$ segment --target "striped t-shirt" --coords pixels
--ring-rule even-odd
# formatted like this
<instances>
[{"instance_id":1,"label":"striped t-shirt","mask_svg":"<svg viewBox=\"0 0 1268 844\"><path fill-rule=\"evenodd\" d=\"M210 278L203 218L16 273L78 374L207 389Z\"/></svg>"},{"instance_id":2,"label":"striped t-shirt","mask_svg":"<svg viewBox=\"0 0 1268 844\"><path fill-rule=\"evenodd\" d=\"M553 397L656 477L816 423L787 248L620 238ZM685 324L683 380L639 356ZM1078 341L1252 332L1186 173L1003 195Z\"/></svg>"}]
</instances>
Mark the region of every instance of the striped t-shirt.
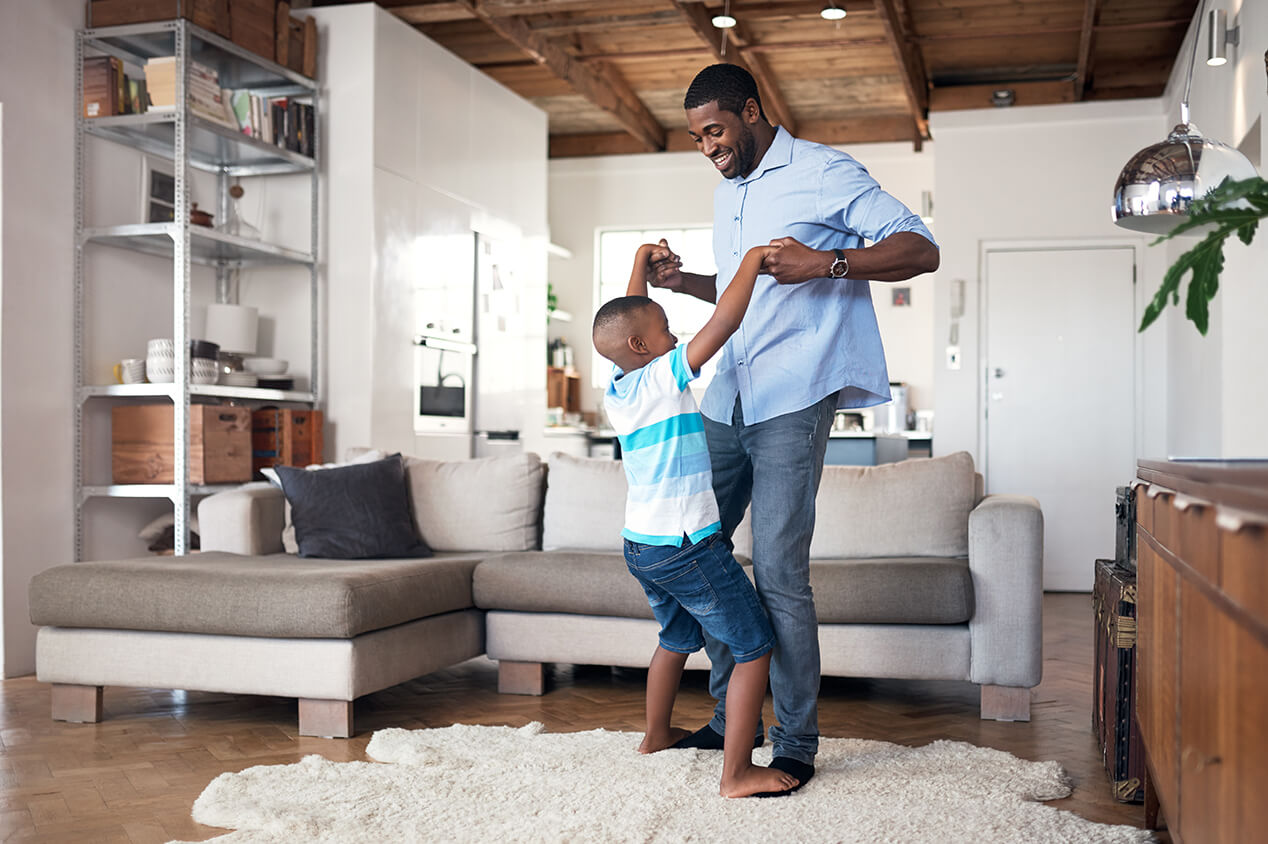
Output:
<instances>
[{"instance_id":1,"label":"striped t-shirt","mask_svg":"<svg viewBox=\"0 0 1268 844\"><path fill-rule=\"evenodd\" d=\"M712 484L710 461L700 411L687 384L699 375L690 371L684 344L627 375L617 370L605 395L605 412L619 439L628 485L624 537L643 544L682 546L685 536L694 543L720 530L720 519Z\"/></svg>"}]
</instances>

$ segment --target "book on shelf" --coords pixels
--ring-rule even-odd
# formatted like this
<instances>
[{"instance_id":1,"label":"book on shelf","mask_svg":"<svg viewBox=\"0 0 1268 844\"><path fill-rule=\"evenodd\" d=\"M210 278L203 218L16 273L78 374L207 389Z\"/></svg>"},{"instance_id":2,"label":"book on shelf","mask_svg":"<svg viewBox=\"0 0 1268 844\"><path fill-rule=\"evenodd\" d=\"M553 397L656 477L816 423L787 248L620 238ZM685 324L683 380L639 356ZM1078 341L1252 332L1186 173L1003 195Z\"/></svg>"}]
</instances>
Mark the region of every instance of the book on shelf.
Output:
<instances>
[{"instance_id":1,"label":"book on shelf","mask_svg":"<svg viewBox=\"0 0 1268 844\"><path fill-rule=\"evenodd\" d=\"M93 56L84 58L82 70L83 100L83 116L87 118L102 117L125 114L142 113L148 109L144 81L137 76L128 72L132 67L118 58L110 56Z\"/></svg>"}]
</instances>

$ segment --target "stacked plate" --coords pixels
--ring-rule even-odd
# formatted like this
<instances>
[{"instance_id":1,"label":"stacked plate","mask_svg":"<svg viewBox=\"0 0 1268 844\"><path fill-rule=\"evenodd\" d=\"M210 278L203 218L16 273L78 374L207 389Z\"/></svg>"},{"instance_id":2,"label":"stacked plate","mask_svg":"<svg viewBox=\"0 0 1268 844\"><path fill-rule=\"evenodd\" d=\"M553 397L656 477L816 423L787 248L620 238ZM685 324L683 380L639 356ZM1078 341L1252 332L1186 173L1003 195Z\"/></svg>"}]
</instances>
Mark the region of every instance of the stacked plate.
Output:
<instances>
[{"instance_id":1,"label":"stacked plate","mask_svg":"<svg viewBox=\"0 0 1268 844\"><path fill-rule=\"evenodd\" d=\"M229 372L220 374L220 383L230 386L247 387L256 387L258 383L258 376L250 372Z\"/></svg>"}]
</instances>

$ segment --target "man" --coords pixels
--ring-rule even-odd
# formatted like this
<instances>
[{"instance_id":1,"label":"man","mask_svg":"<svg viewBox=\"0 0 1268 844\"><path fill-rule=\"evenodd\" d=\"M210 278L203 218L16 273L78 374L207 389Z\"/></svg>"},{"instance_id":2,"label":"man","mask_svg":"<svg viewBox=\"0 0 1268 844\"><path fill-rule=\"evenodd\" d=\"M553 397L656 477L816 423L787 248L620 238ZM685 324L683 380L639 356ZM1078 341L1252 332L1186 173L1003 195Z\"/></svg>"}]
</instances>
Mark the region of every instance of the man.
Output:
<instances>
[{"instance_id":1,"label":"man","mask_svg":"<svg viewBox=\"0 0 1268 844\"><path fill-rule=\"evenodd\" d=\"M745 70L726 63L701 70L683 100L690 137L724 177L715 192L713 238L717 275L705 276L682 271L679 259L668 249L648 273L652 284L714 302L749 247L767 244L779 246L765 261L742 326L724 346L714 378L701 404L723 530L728 538L752 503L754 580L777 637L770 678L778 725L770 729L775 766L805 784L813 775L818 736L816 703L820 670L816 615L809 579L809 549L814 526L815 500L835 409L873 406L890 400L887 372L868 281L898 281L938 269L939 250L921 219L884 191L852 157L828 147L796 139L767 122L754 79ZM725 726L725 696L733 663L726 648L706 636L712 667L710 691L717 700L713 720L675 746L721 749Z\"/></svg>"}]
</instances>

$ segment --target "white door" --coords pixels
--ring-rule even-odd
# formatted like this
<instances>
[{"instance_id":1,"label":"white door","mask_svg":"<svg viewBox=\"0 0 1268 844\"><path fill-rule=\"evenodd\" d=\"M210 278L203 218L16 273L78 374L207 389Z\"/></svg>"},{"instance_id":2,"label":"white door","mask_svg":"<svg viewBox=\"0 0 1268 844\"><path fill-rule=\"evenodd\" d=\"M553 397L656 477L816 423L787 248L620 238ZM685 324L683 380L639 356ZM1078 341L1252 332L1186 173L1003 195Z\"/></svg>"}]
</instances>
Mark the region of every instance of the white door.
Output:
<instances>
[{"instance_id":1,"label":"white door","mask_svg":"<svg viewBox=\"0 0 1268 844\"><path fill-rule=\"evenodd\" d=\"M1115 487L1129 484L1135 473L1134 346L1134 250L1127 247L986 251L985 328L985 447L987 492L1028 494L1038 498L1044 515L1044 589L1062 591L1091 591L1095 558L1113 557Z\"/></svg>"}]
</instances>

